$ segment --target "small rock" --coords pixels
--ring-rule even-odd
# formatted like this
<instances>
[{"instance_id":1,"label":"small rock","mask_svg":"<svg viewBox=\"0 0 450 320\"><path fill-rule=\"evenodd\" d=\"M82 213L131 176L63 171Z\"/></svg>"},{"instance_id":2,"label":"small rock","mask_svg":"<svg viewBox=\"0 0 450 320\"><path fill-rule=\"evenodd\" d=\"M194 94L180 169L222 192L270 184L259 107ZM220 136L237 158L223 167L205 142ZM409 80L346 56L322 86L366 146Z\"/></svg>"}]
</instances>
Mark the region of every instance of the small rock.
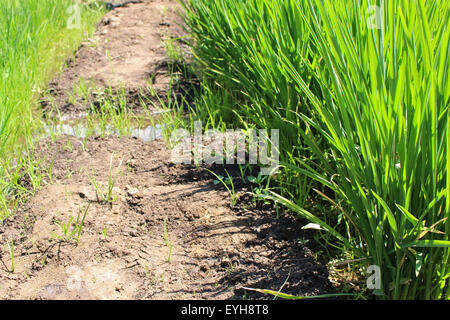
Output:
<instances>
[{"instance_id":1,"label":"small rock","mask_svg":"<svg viewBox=\"0 0 450 320\"><path fill-rule=\"evenodd\" d=\"M210 269L208 265L205 264L201 266L200 269L202 272L206 272Z\"/></svg>"},{"instance_id":2,"label":"small rock","mask_svg":"<svg viewBox=\"0 0 450 320\"><path fill-rule=\"evenodd\" d=\"M137 163L135 159L131 159L126 162L126 163L129 167L134 169L135 168L137 167Z\"/></svg>"},{"instance_id":3,"label":"small rock","mask_svg":"<svg viewBox=\"0 0 450 320\"><path fill-rule=\"evenodd\" d=\"M102 22L103 25L109 25L111 21L111 19L109 18L105 18Z\"/></svg>"},{"instance_id":4,"label":"small rock","mask_svg":"<svg viewBox=\"0 0 450 320\"><path fill-rule=\"evenodd\" d=\"M122 193L121 189L117 187L113 187L112 192L114 193L112 194L121 195Z\"/></svg>"},{"instance_id":5,"label":"small rock","mask_svg":"<svg viewBox=\"0 0 450 320\"><path fill-rule=\"evenodd\" d=\"M96 193L93 189L86 187L82 187L77 190L77 193L81 199L85 199L93 201L97 200L96 199Z\"/></svg>"},{"instance_id":6,"label":"small rock","mask_svg":"<svg viewBox=\"0 0 450 320\"><path fill-rule=\"evenodd\" d=\"M130 188L129 190L128 188L127 195L137 199L139 199L143 198L143 194L138 190L140 189L134 188Z\"/></svg>"}]
</instances>

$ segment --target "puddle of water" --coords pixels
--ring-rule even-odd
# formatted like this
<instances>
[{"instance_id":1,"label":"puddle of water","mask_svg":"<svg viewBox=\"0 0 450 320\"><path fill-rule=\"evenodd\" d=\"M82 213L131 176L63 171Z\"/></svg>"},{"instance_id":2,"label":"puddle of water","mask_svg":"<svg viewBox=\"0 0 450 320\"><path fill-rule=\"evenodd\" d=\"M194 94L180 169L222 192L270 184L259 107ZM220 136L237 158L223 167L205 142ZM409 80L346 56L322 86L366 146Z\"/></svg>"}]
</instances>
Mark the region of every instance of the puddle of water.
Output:
<instances>
[{"instance_id":1,"label":"puddle of water","mask_svg":"<svg viewBox=\"0 0 450 320\"><path fill-rule=\"evenodd\" d=\"M111 126L107 126L102 129L92 129L87 127L84 123L70 124L65 123L61 123L54 126L45 125L44 130L47 136L54 134L64 134L78 137L79 138L85 138L89 135L98 135L102 134L105 135L112 134L119 135L123 135L123 131L120 130ZM126 135L128 136L134 137L144 141L145 142L150 142L154 140L163 138L162 131L165 125L159 124L153 125L149 125L143 128L132 128L125 131L130 133Z\"/></svg>"},{"instance_id":2,"label":"puddle of water","mask_svg":"<svg viewBox=\"0 0 450 320\"><path fill-rule=\"evenodd\" d=\"M63 122L66 123L70 121L82 121L86 119L89 115L89 113L85 111L80 111L79 113L73 114L61 115L58 119L59 122ZM157 118L162 115L168 113L173 112L170 110L157 110L150 112L146 113L146 116L154 118Z\"/></svg>"}]
</instances>

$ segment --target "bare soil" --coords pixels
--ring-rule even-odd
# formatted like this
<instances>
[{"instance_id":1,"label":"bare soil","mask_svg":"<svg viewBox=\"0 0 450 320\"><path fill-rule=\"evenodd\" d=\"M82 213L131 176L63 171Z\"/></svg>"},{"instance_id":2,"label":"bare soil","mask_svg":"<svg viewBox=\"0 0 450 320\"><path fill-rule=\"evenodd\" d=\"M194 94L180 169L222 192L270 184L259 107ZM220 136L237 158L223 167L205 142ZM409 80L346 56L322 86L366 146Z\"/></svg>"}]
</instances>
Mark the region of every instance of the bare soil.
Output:
<instances>
[{"instance_id":1,"label":"bare soil","mask_svg":"<svg viewBox=\"0 0 450 320\"><path fill-rule=\"evenodd\" d=\"M13 217L5 221L0 232L0 243L14 242L15 270L11 272L10 256L6 247L2 247L0 271L0 297L11 299L225 299L264 298L262 294L245 291L243 287L279 289L284 285L283 292L304 295L315 295L330 291L327 269L316 263L312 253L303 242L304 238L300 223L291 217L276 218L274 211L256 209L246 198L233 207L228 193L219 185L213 184L213 176L204 169L183 165L175 165L170 162L170 152L161 141L145 143L137 139L110 136L106 138L90 138L85 146L77 137L65 136L54 142L45 138L36 147L36 157L53 163L53 182L40 190L23 205ZM58 225L59 221L67 222L90 204L78 244L75 239L61 240L63 232ZM106 191L108 183L110 158L113 154L112 176L116 178L112 196L117 199L111 203L104 203L93 184L92 179Z\"/></svg>"},{"instance_id":2,"label":"bare soil","mask_svg":"<svg viewBox=\"0 0 450 320\"><path fill-rule=\"evenodd\" d=\"M63 135L53 141L47 137L36 144L33 153L44 168L52 167L51 175L40 189L19 206L16 214L4 221L0 229L0 298L7 299L266 299L270 297L243 288L271 289L297 295L317 295L332 291L326 267L316 262L310 247L309 236L296 218L288 215L277 216L271 206L254 206L244 182L240 183L236 168L226 167L235 180L240 199L235 206L223 186L213 183L214 177L203 167L173 164L170 160L171 152L162 141L145 142L134 138L111 136L103 138L93 136L85 141L76 137ZM155 2L146 1L115 10L107 14L100 24L93 40L95 47L84 43L66 70L50 84L52 98L63 114L75 114L83 110L83 104L67 105L67 93L80 77L89 78L99 85L125 86L131 92L142 92L146 85L146 80L152 73L160 90L166 90L168 73L159 67L168 61L160 39L167 32L176 37L181 36L176 1ZM79 238L69 235L74 228L71 218L80 221L86 211ZM8 245L13 243L14 270ZM112 200L106 197L108 185L112 187ZM24 178L21 185L30 189L30 181ZM104 50L110 51L111 61L105 59ZM65 236L64 226L69 226ZM209 169L222 170L217 166Z\"/></svg>"}]
</instances>

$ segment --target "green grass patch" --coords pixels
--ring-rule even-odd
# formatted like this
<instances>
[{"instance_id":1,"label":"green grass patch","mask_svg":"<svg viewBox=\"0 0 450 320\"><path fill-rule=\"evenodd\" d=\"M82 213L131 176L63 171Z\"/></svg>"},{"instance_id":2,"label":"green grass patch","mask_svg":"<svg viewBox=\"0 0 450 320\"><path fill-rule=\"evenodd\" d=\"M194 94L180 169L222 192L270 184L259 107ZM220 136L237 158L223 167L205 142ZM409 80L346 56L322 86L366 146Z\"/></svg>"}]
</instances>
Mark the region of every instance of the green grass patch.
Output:
<instances>
[{"instance_id":1,"label":"green grass patch","mask_svg":"<svg viewBox=\"0 0 450 320\"><path fill-rule=\"evenodd\" d=\"M32 143L35 130L42 125L37 101L45 90L46 83L63 67L66 60L78 47L82 40L86 38L95 30L95 26L104 12L99 10L94 10L88 6L72 0L5 0L0 7L0 78L0 186L0 201L3 205L0 218L9 215L12 209L7 203L9 198L16 190L13 185L17 182L17 164L22 162L22 152L27 150Z\"/></svg>"}]
</instances>

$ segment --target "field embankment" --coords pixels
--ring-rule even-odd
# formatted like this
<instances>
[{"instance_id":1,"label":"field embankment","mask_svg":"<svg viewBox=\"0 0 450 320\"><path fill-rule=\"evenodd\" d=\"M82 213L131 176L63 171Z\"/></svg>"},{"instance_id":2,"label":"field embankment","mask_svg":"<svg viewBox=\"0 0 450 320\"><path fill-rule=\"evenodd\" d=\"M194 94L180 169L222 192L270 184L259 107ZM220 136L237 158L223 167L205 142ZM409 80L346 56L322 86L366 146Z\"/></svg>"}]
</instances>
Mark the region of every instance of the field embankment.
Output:
<instances>
[{"instance_id":1,"label":"field embankment","mask_svg":"<svg viewBox=\"0 0 450 320\"><path fill-rule=\"evenodd\" d=\"M310 296L333 292L326 267L316 261L313 232L303 229L295 216L288 215L279 216L272 206L255 205L248 182L238 166L224 167L174 164L170 151L162 141L148 141L133 135L136 124L143 119L152 123L151 114L166 105L176 106L179 85L173 74L175 41L180 47L184 43L177 32L177 4L173 1L146 1L111 11L103 17L94 35L84 42L62 72L50 82L48 93L43 95L43 111L47 136L31 145L25 156L26 161L17 171L16 189L21 190L11 215L2 221L0 232L0 296L9 299L264 299L266 295L245 288L280 290L289 294ZM231 177L236 198L232 202L228 192L209 170ZM75 123L80 125L80 131L73 130L70 136L59 134L67 128L74 128ZM106 134L117 129L120 136Z\"/></svg>"}]
</instances>

